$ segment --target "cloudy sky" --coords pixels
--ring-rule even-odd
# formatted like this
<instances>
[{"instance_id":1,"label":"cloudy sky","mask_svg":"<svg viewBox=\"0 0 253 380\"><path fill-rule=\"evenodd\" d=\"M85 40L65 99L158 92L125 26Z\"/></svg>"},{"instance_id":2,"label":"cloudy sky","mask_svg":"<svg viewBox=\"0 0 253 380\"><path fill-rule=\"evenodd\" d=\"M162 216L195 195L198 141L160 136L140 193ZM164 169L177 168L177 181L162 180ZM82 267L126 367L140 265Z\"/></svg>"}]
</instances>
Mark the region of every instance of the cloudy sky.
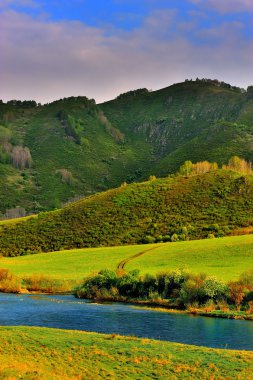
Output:
<instances>
[{"instance_id":1,"label":"cloudy sky","mask_svg":"<svg viewBox=\"0 0 253 380\"><path fill-rule=\"evenodd\" d=\"M253 0L61 0L0 0L0 99L33 99L43 103L64 97L83 95L96 99L98 103L113 98L123 92L142 87L155 90L189 78L203 77L216 78L244 88L253 83Z\"/></svg>"}]
</instances>

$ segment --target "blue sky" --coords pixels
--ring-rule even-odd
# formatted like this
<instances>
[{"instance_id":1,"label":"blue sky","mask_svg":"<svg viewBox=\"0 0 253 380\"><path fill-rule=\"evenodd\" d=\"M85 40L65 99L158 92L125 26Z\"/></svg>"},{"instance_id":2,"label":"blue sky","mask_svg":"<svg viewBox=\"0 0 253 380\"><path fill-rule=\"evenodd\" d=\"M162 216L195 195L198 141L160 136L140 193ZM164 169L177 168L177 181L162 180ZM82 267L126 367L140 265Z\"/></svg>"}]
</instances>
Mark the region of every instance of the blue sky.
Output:
<instances>
[{"instance_id":1,"label":"blue sky","mask_svg":"<svg viewBox=\"0 0 253 380\"><path fill-rule=\"evenodd\" d=\"M5 100L15 98L31 98L44 102L65 96L82 95L95 98L99 102L112 98L121 92L140 87L156 89L190 78L201 77L217 78L245 88L253 82L253 0L102 0L98 1L94 0L0 0L0 47L4 53L0 61L1 98Z\"/></svg>"}]
</instances>

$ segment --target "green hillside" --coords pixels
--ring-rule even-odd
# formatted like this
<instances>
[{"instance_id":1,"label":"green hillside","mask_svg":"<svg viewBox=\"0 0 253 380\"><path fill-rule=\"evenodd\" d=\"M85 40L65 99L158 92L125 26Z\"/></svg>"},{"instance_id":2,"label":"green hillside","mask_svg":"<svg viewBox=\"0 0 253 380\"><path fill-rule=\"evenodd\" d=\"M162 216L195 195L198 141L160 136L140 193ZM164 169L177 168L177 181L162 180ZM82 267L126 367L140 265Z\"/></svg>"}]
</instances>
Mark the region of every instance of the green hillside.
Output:
<instances>
[{"instance_id":1,"label":"green hillside","mask_svg":"<svg viewBox=\"0 0 253 380\"><path fill-rule=\"evenodd\" d=\"M111 101L99 105L85 97L68 98L41 106L32 101L11 101L6 104L0 102L0 217L19 217L27 214L59 208L68 201L118 186L125 181L130 182L147 179L151 174L161 176L175 172L183 161L190 159L194 162L204 160L216 161L220 164L225 163L233 155L238 155L248 160L253 160L252 147L253 102L252 89L245 93L239 89L216 81L199 80L183 82L155 92L144 89L128 92Z\"/></svg>"},{"instance_id":2,"label":"green hillside","mask_svg":"<svg viewBox=\"0 0 253 380\"><path fill-rule=\"evenodd\" d=\"M114 271L123 260L129 260L124 267L126 271L136 269L140 270L140 274L154 274L174 270L180 268L185 268L196 274L201 273L206 273L210 276L215 276L219 279L227 282L237 280L242 273L253 269L253 235L243 235L216 239L200 240L185 242L170 243L141 245L114 247L88 248L57 252L52 252L49 254L43 253L12 258L8 257L1 258L0 267L7 269L12 273L22 278L42 274L58 280L81 280L86 276L98 272L102 269L106 269ZM138 253L143 253L138 257L132 257Z\"/></svg>"},{"instance_id":3,"label":"green hillside","mask_svg":"<svg viewBox=\"0 0 253 380\"><path fill-rule=\"evenodd\" d=\"M0 253L6 256L12 256L74 248L108 246L160 242L218 237L231 234L235 230L248 227L253 225L253 175L240 174L230 170L213 170L202 174L186 176L179 175L161 179L155 179L141 183L135 183L94 195L71 204L60 210L40 214L36 217L17 223L0 224Z\"/></svg>"}]
</instances>

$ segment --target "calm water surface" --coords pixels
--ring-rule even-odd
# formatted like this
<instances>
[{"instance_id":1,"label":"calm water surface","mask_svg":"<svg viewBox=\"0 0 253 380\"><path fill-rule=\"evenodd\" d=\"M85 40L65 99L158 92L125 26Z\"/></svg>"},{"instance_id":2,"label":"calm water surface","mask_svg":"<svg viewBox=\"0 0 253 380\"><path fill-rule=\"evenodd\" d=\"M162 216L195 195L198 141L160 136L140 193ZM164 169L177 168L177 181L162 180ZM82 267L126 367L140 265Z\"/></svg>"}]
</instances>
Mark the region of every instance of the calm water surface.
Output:
<instances>
[{"instance_id":1,"label":"calm water surface","mask_svg":"<svg viewBox=\"0 0 253 380\"><path fill-rule=\"evenodd\" d=\"M192 316L181 314L173 314L135 308L130 305L117 303L107 304L97 304L84 300L79 300L70 295L66 296L26 295L20 295L0 294L0 325L15 325L38 326L90 331L105 333L115 333L123 335L133 335L139 337L145 337L209 347L234 349L253 350L253 322L247 321L220 319Z\"/></svg>"}]
</instances>

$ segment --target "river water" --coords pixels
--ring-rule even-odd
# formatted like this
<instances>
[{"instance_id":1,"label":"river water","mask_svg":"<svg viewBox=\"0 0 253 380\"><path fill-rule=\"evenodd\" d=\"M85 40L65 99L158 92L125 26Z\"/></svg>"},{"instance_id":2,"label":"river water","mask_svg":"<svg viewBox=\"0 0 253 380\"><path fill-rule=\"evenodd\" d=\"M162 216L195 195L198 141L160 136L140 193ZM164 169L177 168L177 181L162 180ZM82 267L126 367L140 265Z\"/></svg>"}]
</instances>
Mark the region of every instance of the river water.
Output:
<instances>
[{"instance_id":1,"label":"river water","mask_svg":"<svg viewBox=\"0 0 253 380\"><path fill-rule=\"evenodd\" d=\"M38 326L89 331L104 333L112 333L157 339L188 344L218 348L253 350L253 321L221 319L153 311L142 308L137 308L132 305L119 303L103 304L98 304L85 300L80 300L71 295L13 295L0 293L0 325L9 326Z\"/></svg>"}]
</instances>

